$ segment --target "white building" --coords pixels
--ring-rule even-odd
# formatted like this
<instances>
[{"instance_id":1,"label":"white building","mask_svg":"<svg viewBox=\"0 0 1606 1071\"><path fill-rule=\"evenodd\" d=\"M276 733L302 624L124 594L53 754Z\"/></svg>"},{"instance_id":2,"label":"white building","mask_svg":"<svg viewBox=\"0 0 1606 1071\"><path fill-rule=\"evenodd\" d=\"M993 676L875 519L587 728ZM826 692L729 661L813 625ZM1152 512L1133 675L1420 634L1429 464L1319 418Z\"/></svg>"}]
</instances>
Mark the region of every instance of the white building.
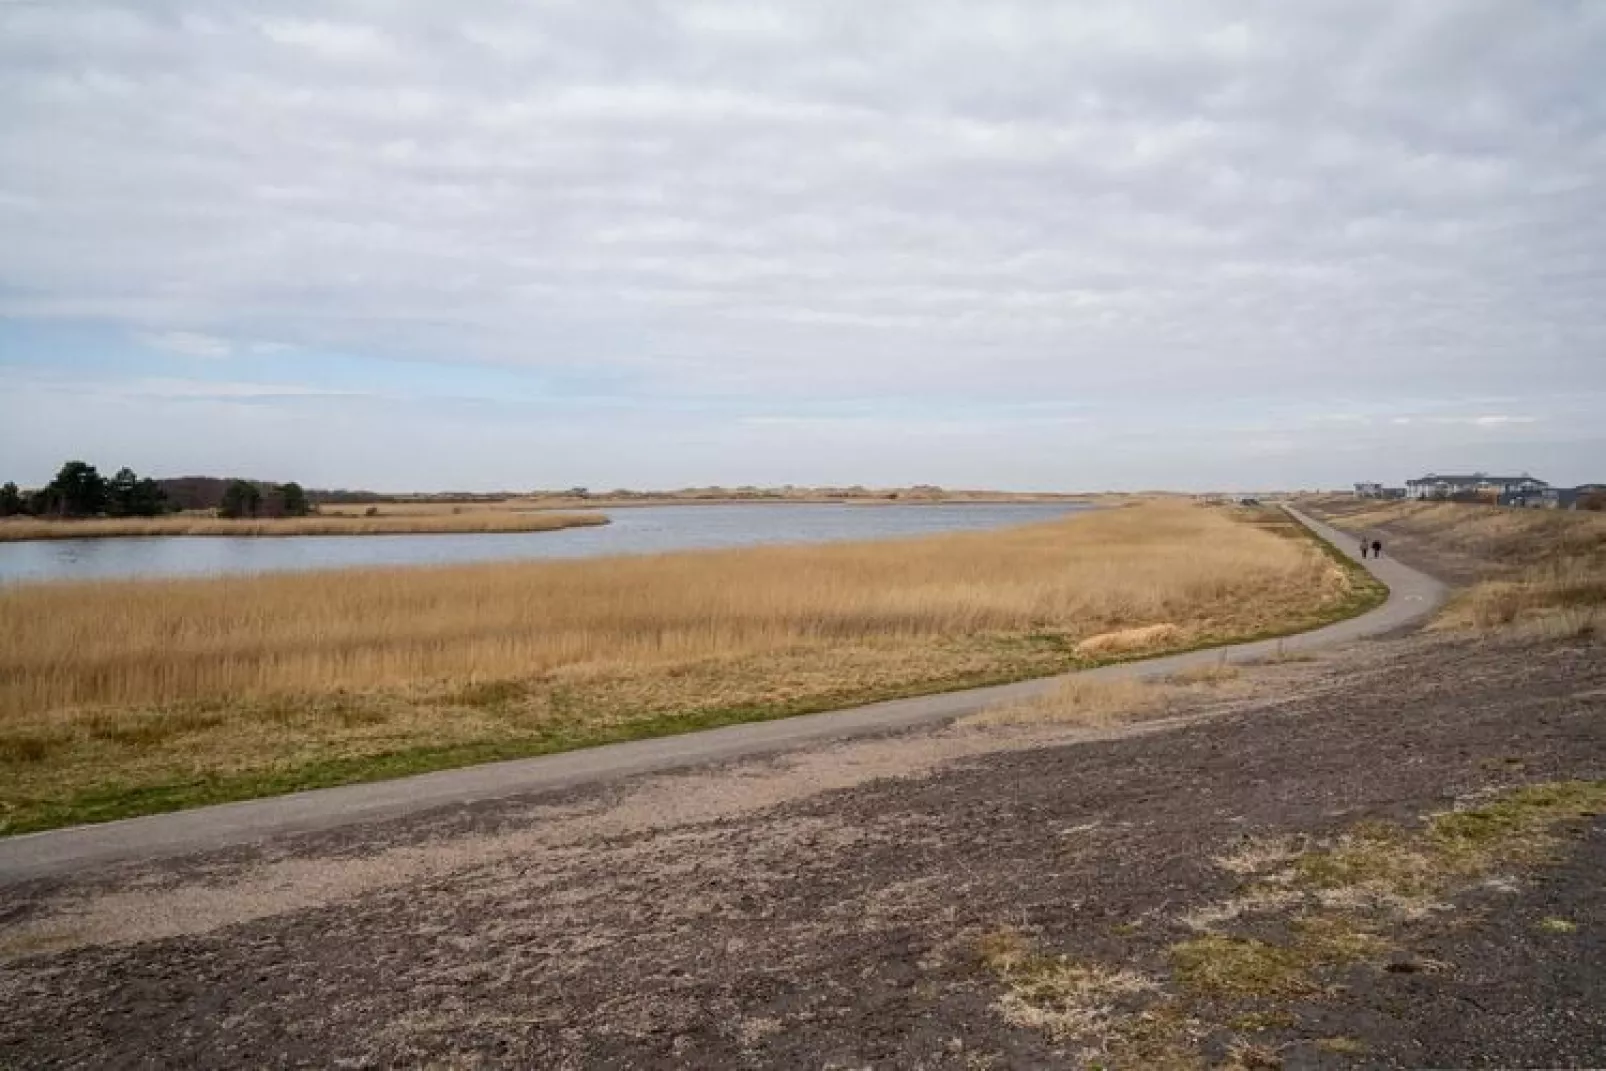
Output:
<instances>
[{"instance_id":1,"label":"white building","mask_svg":"<svg viewBox=\"0 0 1606 1071\"><path fill-rule=\"evenodd\" d=\"M1549 489L1549 484L1526 473L1519 476L1492 476L1481 472L1468 475L1447 475L1429 474L1423 477L1406 481L1408 496L1415 499L1431 499L1448 498L1460 494L1474 494L1490 497L1497 500L1503 497L1537 495Z\"/></svg>"}]
</instances>

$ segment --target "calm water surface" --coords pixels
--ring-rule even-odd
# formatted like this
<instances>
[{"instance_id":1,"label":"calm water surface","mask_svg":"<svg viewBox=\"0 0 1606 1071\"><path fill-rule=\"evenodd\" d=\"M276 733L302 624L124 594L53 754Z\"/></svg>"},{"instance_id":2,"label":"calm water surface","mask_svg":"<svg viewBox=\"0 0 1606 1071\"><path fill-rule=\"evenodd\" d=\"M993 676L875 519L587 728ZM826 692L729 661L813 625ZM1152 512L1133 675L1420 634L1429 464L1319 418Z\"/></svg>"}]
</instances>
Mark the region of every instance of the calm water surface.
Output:
<instances>
[{"instance_id":1,"label":"calm water surface","mask_svg":"<svg viewBox=\"0 0 1606 1071\"><path fill-rule=\"evenodd\" d=\"M816 504L755 504L727 506L666 506L608 510L611 525L537 533L274 537L173 537L43 541L0 544L0 584L31 581L161 576L239 574L374 566L426 565L526 559L562 559L771 544L890 538L945 532L998 528L1061 517L1088 507L1066 504L867 506Z\"/></svg>"}]
</instances>

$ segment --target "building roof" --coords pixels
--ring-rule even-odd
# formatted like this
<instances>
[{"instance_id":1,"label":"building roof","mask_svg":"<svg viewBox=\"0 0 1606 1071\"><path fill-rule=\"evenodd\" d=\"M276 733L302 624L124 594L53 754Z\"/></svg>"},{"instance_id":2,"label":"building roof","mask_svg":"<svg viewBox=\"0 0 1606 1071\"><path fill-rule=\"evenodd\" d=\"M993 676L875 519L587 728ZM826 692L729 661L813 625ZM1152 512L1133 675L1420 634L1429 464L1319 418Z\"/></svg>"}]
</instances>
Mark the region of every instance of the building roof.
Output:
<instances>
[{"instance_id":1,"label":"building roof","mask_svg":"<svg viewBox=\"0 0 1606 1071\"><path fill-rule=\"evenodd\" d=\"M1542 485L1546 482L1527 474L1516 476L1496 476L1480 473L1468 475L1443 475L1430 473L1425 476L1407 481L1407 485L1424 483L1471 484L1500 484L1530 482Z\"/></svg>"}]
</instances>

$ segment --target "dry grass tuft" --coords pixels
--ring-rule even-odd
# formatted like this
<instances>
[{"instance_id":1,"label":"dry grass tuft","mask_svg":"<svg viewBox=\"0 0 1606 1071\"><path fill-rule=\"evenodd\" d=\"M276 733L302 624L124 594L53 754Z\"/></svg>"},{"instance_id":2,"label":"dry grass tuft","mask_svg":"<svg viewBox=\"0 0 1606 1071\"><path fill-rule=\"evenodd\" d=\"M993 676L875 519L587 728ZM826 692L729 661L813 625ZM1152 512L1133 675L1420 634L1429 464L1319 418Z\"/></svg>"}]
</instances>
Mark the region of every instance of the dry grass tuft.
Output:
<instances>
[{"instance_id":1,"label":"dry grass tuft","mask_svg":"<svg viewBox=\"0 0 1606 1071\"><path fill-rule=\"evenodd\" d=\"M1179 984L1191 994L1208 997L1290 997L1312 992L1315 988L1306 974L1307 959L1293 949L1250 938L1206 934L1173 945L1170 951L1174 971Z\"/></svg>"},{"instance_id":2,"label":"dry grass tuft","mask_svg":"<svg viewBox=\"0 0 1606 1071\"><path fill-rule=\"evenodd\" d=\"M1220 686L1239 680L1243 674L1239 668L1222 660L1215 663L1196 666L1173 673L1167 679L1169 683L1184 686Z\"/></svg>"},{"instance_id":3,"label":"dry grass tuft","mask_svg":"<svg viewBox=\"0 0 1606 1071\"><path fill-rule=\"evenodd\" d=\"M1000 705L962 719L959 724L972 727L1046 725L1107 726L1151 708L1163 701L1165 693L1160 689L1139 681L1109 681L1092 678L1085 679L1073 677L1057 687L1051 694L1022 702Z\"/></svg>"},{"instance_id":4,"label":"dry grass tuft","mask_svg":"<svg viewBox=\"0 0 1606 1071\"><path fill-rule=\"evenodd\" d=\"M1185 670L1158 680L1115 680L1073 675L1046 695L1022 701L1002 704L960 719L958 725L975 728L1063 725L1096 728L1118 724L1138 717L1163 712L1179 699L1206 689L1216 689L1240 679L1241 671L1235 667L1222 662Z\"/></svg>"},{"instance_id":5,"label":"dry grass tuft","mask_svg":"<svg viewBox=\"0 0 1606 1071\"><path fill-rule=\"evenodd\" d=\"M1227 1060L1221 1067L1221 1071L1277 1071L1285 1065L1277 1050L1267 1046L1238 1040L1229 1045Z\"/></svg>"},{"instance_id":6,"label":"dry grass tuft","mask_svg":"<svg viewBox=\"0 0 1606 1071\"><path fill-rule=\"evenodd\" d=\"M1076 653L1084 657L1099 658L1145 651L1176 644L1183 634L1181 629L1174 623L1160 623L1099 634L1080 641L1075 648Z\"/></svg>"},{"instance_id":7,"label":"dry grass tuft","mask_svg":"<svg viewBox=\"0 0 1606 1071\"><path fill-rule=\"evenodd\" d=\"M1297 859L1306 849L1306 838L1288 835L1268 837L1249 837L1234 846L1232 850L1216 857L1212 860L1216 866L1230 873L1241 876L1260 874L1280 867Z\"/></svg>"},{"instance_id":8,"label":"dry grass tuft","mask_svg":"<svg viewBox=\"0 0 1606 1071\"><path fill-rule=\"evenodd\" d=\"M1120 1001L1154 991L1154 983L1137 972L1036 954L1026 937L1009 927L984 936L978 943L978 955L984 965L1000 976L1006 988L996 1005L1003 1019L1015 1026L1042 1031L1056 1040L1099 1038L1110 1030Z\"/></svg>"},{"instance_id":9,"label":"dry grass tuft","mask_svg":"<svg viewBox=\"0 0 1606 1071\"><path fill-rule=\"evenodd\" d=\"M19 518L0 520L0 542L39 540L180 536L203 537L262 537L383 535L404 534L472 534L537 532L607 524L609 519L600 513L569 513L478 510L460 513L421 512L351 516L335 513L293 518L231 519L189 514L150 518L104 518L61 520Z\"/></svg>"}]
</instances>

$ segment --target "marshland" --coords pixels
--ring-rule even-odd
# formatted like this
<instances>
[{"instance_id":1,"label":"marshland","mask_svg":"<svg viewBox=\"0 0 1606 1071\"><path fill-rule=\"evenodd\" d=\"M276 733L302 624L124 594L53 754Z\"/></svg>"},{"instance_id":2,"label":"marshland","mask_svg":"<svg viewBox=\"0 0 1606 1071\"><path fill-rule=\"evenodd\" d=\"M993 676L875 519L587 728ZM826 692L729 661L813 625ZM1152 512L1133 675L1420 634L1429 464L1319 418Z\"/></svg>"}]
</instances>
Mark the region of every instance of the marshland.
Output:
<instances>
[{"instance_id":1,"label":"marshland","mask_svg":"<svg viewBox=\"0 0 1606 1071\"><path fill-rule=\"evenodd\" d=\"M8 832L410 772L1059 672L1095 662L1303 629L1372 604L1378 589L1273 511L1228 511L1160 499L1009 529L868 542L770 547L587 560L212 578L18 585L0 591L0 817ZM1154 641L1134 651L1086 641L1134 630Z\"/></svg>"}]
</instances>

